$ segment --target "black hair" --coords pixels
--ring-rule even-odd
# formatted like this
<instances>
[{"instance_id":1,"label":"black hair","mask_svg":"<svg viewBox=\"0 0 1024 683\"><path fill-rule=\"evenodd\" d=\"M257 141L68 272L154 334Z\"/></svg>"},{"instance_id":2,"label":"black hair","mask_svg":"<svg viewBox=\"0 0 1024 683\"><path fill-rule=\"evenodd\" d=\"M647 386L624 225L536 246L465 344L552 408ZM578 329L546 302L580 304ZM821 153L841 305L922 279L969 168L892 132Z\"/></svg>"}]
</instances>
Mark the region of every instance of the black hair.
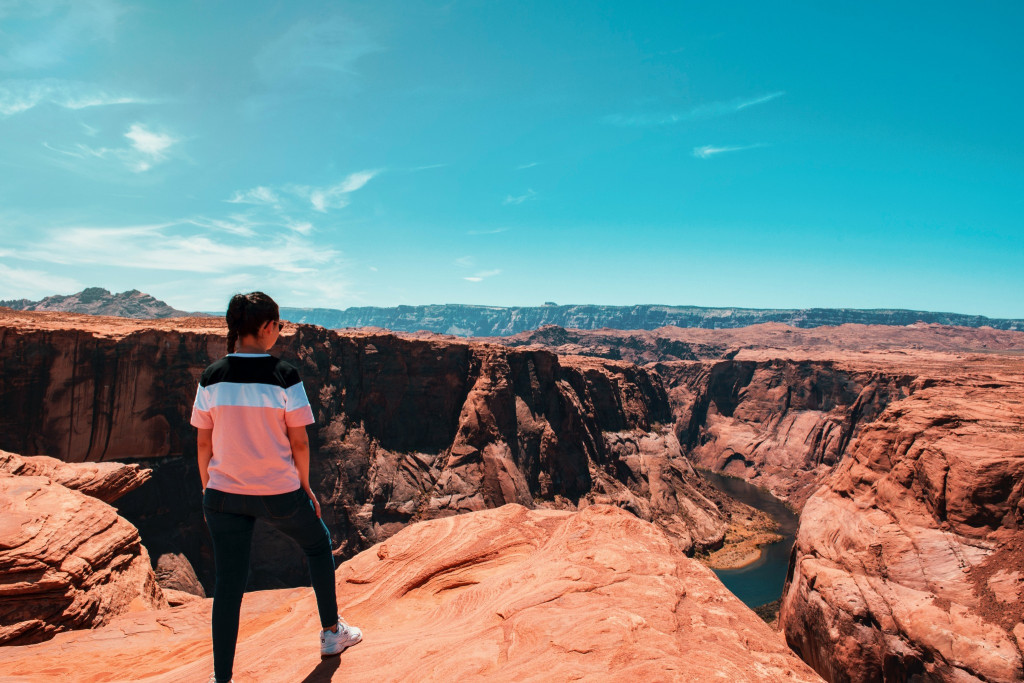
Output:
<instances>
[{"instance_id":1,"label":"black hair","mask_svg":"<svg viewBox=\"0 0 1024 683\"><path fill-rule=\"evenodd\" d=\"M279 308L272 298L262 292L257 291L246 294L236 294L231 299L225 316L228 327L228 334L227 341L229 353L234 353L236 342L240 335L256 335L260 327L268 321L279 321Z\"/></svg>"}]
</instances>

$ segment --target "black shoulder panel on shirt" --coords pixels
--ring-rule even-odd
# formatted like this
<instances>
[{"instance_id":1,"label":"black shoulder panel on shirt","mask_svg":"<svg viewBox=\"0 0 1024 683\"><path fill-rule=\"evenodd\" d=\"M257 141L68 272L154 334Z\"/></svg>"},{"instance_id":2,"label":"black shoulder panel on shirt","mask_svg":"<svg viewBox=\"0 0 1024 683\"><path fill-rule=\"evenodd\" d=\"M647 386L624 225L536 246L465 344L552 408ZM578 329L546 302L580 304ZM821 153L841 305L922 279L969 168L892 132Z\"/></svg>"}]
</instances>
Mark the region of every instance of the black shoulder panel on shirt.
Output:
<instances>
[{"instance_id":1,"label":"black shoulder panel on shirt","mask_svg":"<svg viewBox=\"0 0 1024 683\"><path fill-rule=\"evenodd\" d=\"M206 368L200 377L200 385L205 387L221 382L226 382L243 384L248 383L268 384L287 388L299 383L301 379L297 369L289 363L273 356L246 357L226 356Z\"/></svg>"}]
</instances>

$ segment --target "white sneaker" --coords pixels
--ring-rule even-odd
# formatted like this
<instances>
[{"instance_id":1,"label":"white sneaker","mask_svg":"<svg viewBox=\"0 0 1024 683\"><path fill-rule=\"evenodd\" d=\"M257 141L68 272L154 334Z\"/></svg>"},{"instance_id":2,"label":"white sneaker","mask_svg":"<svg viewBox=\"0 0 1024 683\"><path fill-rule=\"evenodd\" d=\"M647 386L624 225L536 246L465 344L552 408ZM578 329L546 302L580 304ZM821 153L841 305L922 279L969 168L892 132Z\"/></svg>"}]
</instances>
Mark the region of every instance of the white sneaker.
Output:
<instances>
[{"instance_id":1,"label":"white sneaker","mask_svg":"<svg viewBox=\"0 0 1024 683\"><path fill-rule=\"evenodd\" d=\"M216 675L215 674L211 674L209 679L207 683L217 683ZM233 683L233 679L230 680L229 683Z\"/></svg>"},{"instance_id":2,"label":"white sneaker","mask_svg":"<svg viewBox=\"0 0 1024 683\"><path fill-rule=\"evenodd\" d=\"M321 630L320 637L320 646L321 656L331 656L343 653L349 647L362 641L362 633L360 629L356 627L348 625L339 615L338 620L338 632L333 632L330 630Z\"/></svg>"}]
</instances>

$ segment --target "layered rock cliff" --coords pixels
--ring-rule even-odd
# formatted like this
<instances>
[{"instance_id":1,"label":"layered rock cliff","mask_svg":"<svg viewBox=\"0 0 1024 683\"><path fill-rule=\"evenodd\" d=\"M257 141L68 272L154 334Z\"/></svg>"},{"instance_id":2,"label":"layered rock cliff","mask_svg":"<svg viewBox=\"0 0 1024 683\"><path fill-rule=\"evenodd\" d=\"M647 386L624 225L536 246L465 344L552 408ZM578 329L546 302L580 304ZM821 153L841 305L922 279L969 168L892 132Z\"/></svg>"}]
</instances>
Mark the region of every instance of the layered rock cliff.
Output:
<instances>
[{"instance_id":1,"label":"layered rock cliff","mask_svg":"<svg viewBox=\"0 0 1024 683\"><path fill-rule=\"evenodd\" d=\"M673 429L672 409L658 375L632 364L592 358L561 357L548 351L468 342L406 339L392 334L359 332L340 333L303 325L282 336L278 353L299 366L318 424L310 431L315 457L311 473L340 557L348 557L413 522L513 503L570 510L595 503L611 502L664 527L684 552L721 545L731 503L699 477L685 459ZM199 372L225 352L224 328L219 320L132 321L84 316L17 313L0 330L0 366L11 381L0 395L0 444L15 451L46 452L66 461L144 460L154 476L146 491L124 497L118 508L139 527L153 556L185 555L209 588L213 566L201 513L193 430L188 421ZM253 586L297 585L305 580L303 567L279 560L292 547L290 540L270 530L261 530L253 560Z\"/></svg>"},{"instance_id":2,"label":"layered rock cliff","mask_svg":"<svg viewBox=\"0 0 1024 683\"><path fill-rule=\"evenodd\" d=\"M835 475L805 504L779 620L790 645L828 680L856 682L918 680L971 681L1020 681L1024 676L1021 652L1024 648L1024 541L1024 391L1020 360L975 357L919 380L912 396L888 407L877 420L863 430Z\"/></svg>"},{"instance_id":3,"label":"layered rock cliff","mask_svg":"<svg viewBox=\"0 0 1024 683\"><path fill-rule=\"evenodd\" d=\"M818 676L786 648L781 639L721 585L708 569L683 555L661 529L613 506L591 506L580 512L527 509L517 504L414 524L341 565L337 571L337 596L343 617L363 630L364 640L339 657L320 661L317 642L318 618L310 588L254 592L244 596L234 676L235 682L319 680L372 681L544 681L701 680L714 677L735 681L818 681ZM209 599L170 610L127 615L96 631L63 634L48 643L4 650L5 681L37 681L40 674L75 682L124 679L160 682L204 680L212 669L209 635Z\"/></svg>"},{"instance_id":4,"label":"layered rock cliff","mask_svg":"<svg viewBox=\"0 0 1024 683\"><path fill-rule=\"evenodd\" d=\"M136 529L101 499L110 501L147 480L136 466L113 464L68 464L41 457L23 457L0 451L0 645L32 643L47 639L64 630L97 627L128 611L162 608L168 606L155 579L148 556ZM83 492L98 493L97 499Z\"/></svg>"},{"instance_id":5,"label":"layered rock cliff","mask_svg":"<svg viewBox=\"0 0 1024 683\"><path fill-rule=\"evenodd\" d=\"M906 397L912 386L915 375L892 368L886 370L860 369L832 361L797 361L774 358L762 360L732 360L713 363L662 363L652 364L665 381L676 418L676 433L690 459L701 466L742 478L764 487L799 510L815 489L828 477L857 433L875 419L889 403Z\"/></svg>"},{"instance_id":6,"label":"layered rock cliff","mask_svg":"<svg viewBox=\"0 0 1024 683\"><path fill-rule=\"evenodd\" d=\"M542 306L501 307L455 304L385 307L352 307L344 310L317 308L282 308L282 316L293 321L320 325L332 329L370 326L408 332L420 330L463 336L511 335L549 325L587 330L610 328L625 330L651 330L666 326L709 329L738 328L764 323L780 323L800 328L854 324L902 326L919 322L976 327L985 326L1006 330L1024 330L1024 320L994 319L976 315L892 309L757 309L651 305L614 306L598 305L559 305L550 303Z\"/></svg>"}]
</instances>

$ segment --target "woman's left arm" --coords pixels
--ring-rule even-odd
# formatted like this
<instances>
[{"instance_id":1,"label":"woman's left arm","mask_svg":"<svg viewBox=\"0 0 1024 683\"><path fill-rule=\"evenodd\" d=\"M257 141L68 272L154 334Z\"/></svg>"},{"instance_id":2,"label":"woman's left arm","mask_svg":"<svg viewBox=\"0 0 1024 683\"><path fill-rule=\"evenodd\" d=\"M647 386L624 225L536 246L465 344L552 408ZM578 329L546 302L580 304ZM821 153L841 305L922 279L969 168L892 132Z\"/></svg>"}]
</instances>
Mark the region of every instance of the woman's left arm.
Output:
<instances>
[{"instance_id":1,"label":"woman's left arm","mask_svg":"<svg viewBox=\"0 0 1024 683\"><path fill-rule=\"evenodd\" d=\"M199 428L197 431L197 442L198 462L203 490L205 491L209 480L208 467L211 460L213 452L212 437L212 429Z\"/></svg>"},{"instance_id":2,"label":"woman's left arm","mask_svg":"<svg viewBox=\"0 0 1024 683\"><path fill-rule=\"evenodd\" d=\"M301 485L313 503L317 516L321 515L320 505L312 491L309 481L309 445L307 432L305 426L287 428L288 435L293 457L299 476Z\"/></svg>"}]
</instances>

